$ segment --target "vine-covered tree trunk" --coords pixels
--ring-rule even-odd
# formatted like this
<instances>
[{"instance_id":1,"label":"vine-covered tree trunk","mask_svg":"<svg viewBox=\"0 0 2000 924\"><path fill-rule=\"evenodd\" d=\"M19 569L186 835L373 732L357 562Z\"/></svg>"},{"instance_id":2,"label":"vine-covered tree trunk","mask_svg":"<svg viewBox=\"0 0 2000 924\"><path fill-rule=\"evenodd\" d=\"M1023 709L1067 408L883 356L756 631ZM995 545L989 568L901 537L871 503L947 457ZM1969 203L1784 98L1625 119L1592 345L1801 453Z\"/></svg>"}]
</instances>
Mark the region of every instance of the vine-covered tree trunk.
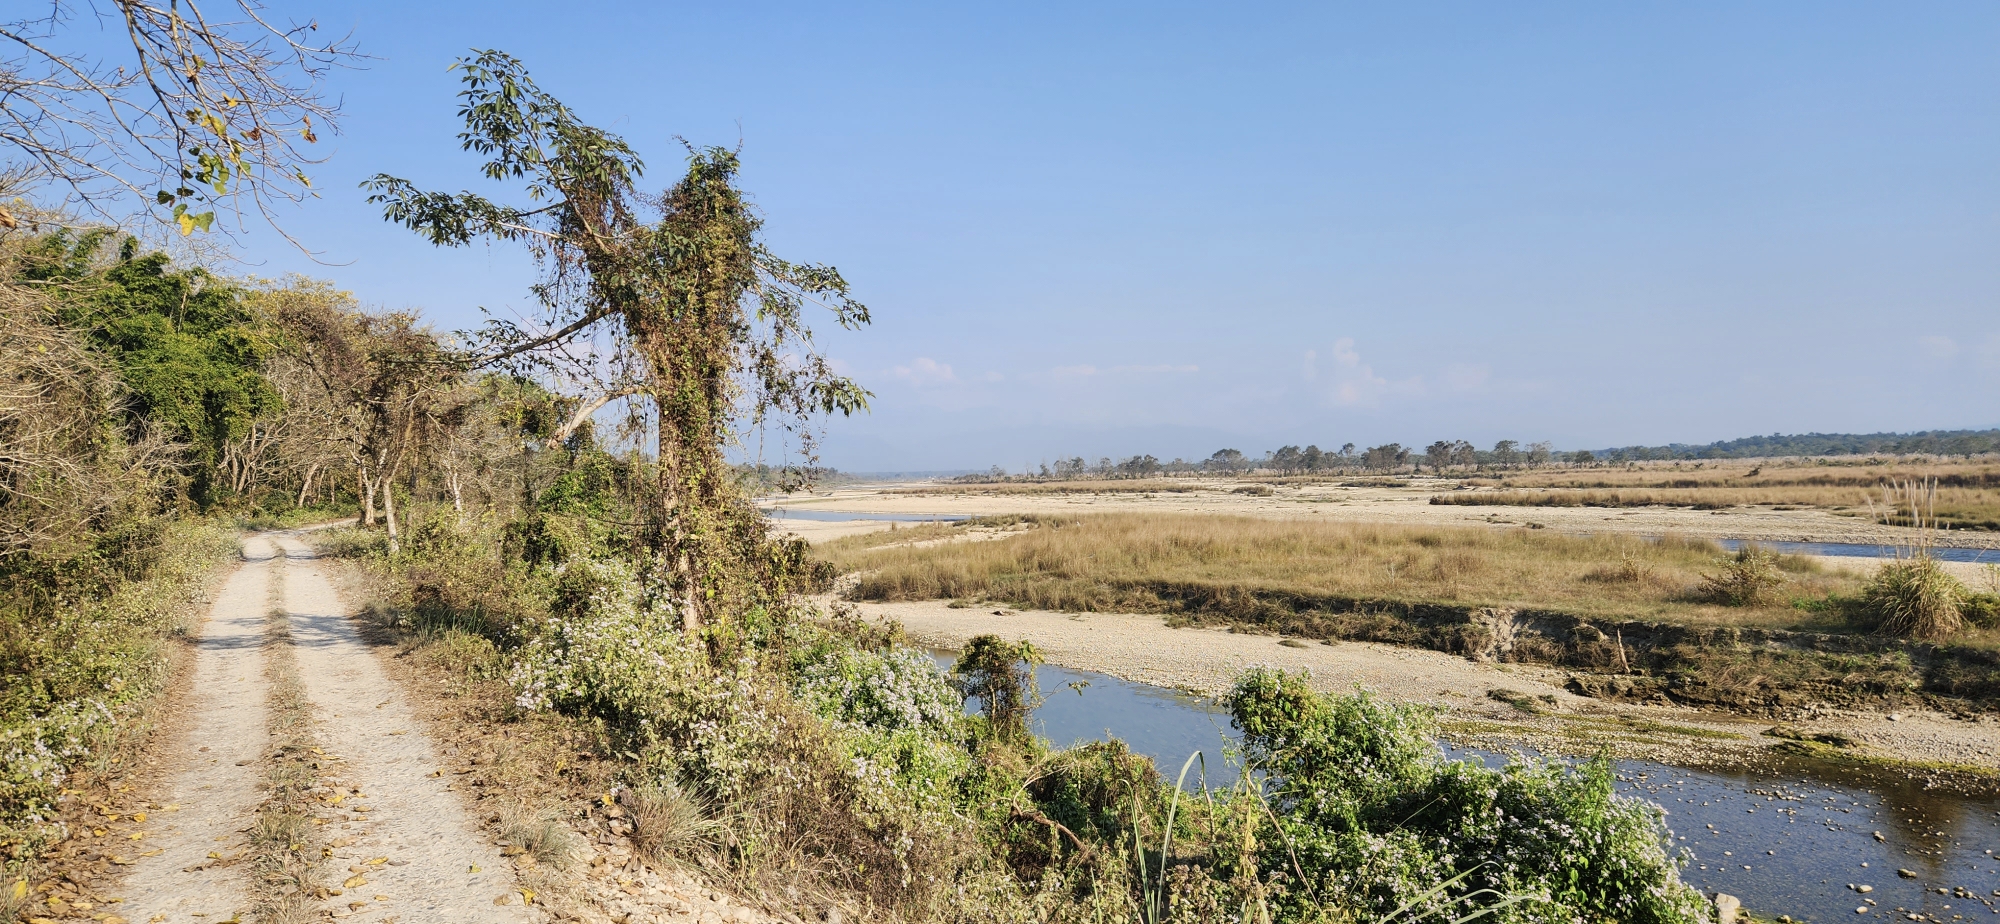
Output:
<instances>
[{"instance_id":1,"label":"vine-covered tree trunk","mask_svg":"<svg viewBox=\"0 0 2000 924\"><path fill-rule=\"evenodd\" d=\"M763 250L756 237L760 223L735 185L738 157L728 149L689 150L687 173L658 199L633 189L643 166L624 140L578 121L570 110L535 86L518 60L495 50L460 62L466 149L488 156L487 177L524 179L531 207L514 207L471 194L424 193L405 180L380 174L366 184L386 215L444 246L462 246L480 237L524 242L548 270L534 291L552 311L549 333L532 334L504 321L490 325L487 337L500 349L476 362L516 362L539 370L568 364L575 378L600 380L603 395L649 394L656 405L658 488L644 531L691 633L712 622L737 583L766 565L749 549L763 535L742 520L722 452L739 421L759 427L776 415L811 461L810 416L866 409L867 393L816 352L803 317L807 304L827 307L844 328L868 324L866 308L848 298L846 282L830 267L788 263ZM605 323L617 322L618 353L609 364L581 365L560 347Z\"/></svg>"}]
</instances>

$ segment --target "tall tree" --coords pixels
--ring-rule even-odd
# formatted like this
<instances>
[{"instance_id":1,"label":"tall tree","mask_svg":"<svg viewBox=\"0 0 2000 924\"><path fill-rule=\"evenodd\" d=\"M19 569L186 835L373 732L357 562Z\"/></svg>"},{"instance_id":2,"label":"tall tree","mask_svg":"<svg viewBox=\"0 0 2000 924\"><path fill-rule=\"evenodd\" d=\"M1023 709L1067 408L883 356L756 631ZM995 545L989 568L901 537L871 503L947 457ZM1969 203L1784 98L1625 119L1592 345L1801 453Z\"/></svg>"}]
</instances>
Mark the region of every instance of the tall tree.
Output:
<instances>
[{"instance_id":1,"label":"tall tree","mask_svg":"<svg viewBox=\"0 0 2000 924\"><path fill-rule=\"evenodd\" d=\"M644 164L624 139L585 123L531 80L522 62L496 50L461 59L462 148L489 158L482 171L491 180L522 180L525 204L508 204L471 193L423 192L406 180L380 174L364 184L386 216L440 246L464 246L483 238L527 245L544 270L534 292L549 313L545 333L495 321L483 335L490 351L475 362L525 362L595 380L603 395L643 394L652 400L659 474L651 535L691 631L702 625L731 534L741 532L722 451L741 427L775 422L798 438L808 462L814 458L811 422L818 415L865 410L869 393L834 370L816 348L805 315L808 304L824 306L843 329L867 325L869 314L833 267L788 262L771 253L759 239L761 223L735 183L739 160L734 150L689 148L688 168L680 180L656 198L637 191ZM590 335L610 343L609 362L576 361L564 348Z\"/></svg>"},{"instance_id":2,"label":"tall tree","mask_svg":"<svg viewBox=\"0 0 2000 924\"><path fill-rule=\"evenodd\" d=\"M1445 440L1434 441L1426 450L1425 457L1435 473L1441 474L1450 466L1455 464L1454 442Z\"/></svg>"},{"instance_id":3,"label":"tall tree","mask_svg":"<svg viewBox=\"0 0 2000 924\"><path fill-rule=\"evenodd\" d=\"M1286 445L1273 452L1270 457L1270 465L1281 474L1290 474L1303 469L1303 453L1297 445Z\"/></svg>"}]
</instances>

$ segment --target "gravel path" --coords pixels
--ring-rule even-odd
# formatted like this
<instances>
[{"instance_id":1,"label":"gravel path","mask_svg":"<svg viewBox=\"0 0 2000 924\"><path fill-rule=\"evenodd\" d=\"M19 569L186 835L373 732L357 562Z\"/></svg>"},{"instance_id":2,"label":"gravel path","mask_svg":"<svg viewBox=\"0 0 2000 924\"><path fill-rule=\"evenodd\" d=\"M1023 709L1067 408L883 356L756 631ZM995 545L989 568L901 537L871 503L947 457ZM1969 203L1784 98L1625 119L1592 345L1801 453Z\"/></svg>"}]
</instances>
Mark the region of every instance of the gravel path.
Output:
<instances>
[{"instance_id":1,"label":"gravel path","mask_svg":"<svg viewBox=\"0 0 2000 924\"><path fill-rule=\"evenodd\" d=\"M245 832L263 795L263 761L269 742L264 646L273 545L262 538L250 538L243 547L245 561L220 591L197 639L186 731L165 744L160 759L169 767L162 809L142 820L155 823L131 848L133 861L124 880L121 916L133 921L222 921L247 911L251 905L244 873Z\"/></svg>"},{"instance_id":2,"label":"gravel path","mask_svg":"<svg viewBox=\"0 0 2000 924\"><path fill-rule=\"evenodd\" d=\"M359 637L337 592L313 561L315 554L294 537L277 539L287 558L284 597L303 684L317 714L318 739L332 769L322 771L340 800L328 829L335 850L326 881L342 883L345 894L333 900L337 915L355 921L460 923L530 920L501 851L484 838L443 777L442 765L406 700Z\"/></svg>"}]
</instances>

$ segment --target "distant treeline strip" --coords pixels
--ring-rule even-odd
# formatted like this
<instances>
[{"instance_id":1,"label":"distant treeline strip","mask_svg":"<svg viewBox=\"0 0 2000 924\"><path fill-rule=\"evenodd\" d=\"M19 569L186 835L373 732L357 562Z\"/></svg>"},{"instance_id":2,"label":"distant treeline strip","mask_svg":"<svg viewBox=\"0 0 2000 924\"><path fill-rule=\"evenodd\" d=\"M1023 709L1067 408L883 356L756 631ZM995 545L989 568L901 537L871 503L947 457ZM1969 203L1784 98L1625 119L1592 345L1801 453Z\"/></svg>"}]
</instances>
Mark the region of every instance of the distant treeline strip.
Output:
<instances>
[{"instance_id":1,"label":"distant treeline strip","mask_svg":"<svg viewBox=\"0 0 2000 924\"><path fill-rule=\"evenodd\" d=\"M1814 433L1747 437L1701 445L1673 443L1661 446L1631 446L1590 451L1601 460L1765 458L1858 455L1973 455L2000 452L2000 428L1987 429L1858 434Z\"/></svg>"}]
</instances>

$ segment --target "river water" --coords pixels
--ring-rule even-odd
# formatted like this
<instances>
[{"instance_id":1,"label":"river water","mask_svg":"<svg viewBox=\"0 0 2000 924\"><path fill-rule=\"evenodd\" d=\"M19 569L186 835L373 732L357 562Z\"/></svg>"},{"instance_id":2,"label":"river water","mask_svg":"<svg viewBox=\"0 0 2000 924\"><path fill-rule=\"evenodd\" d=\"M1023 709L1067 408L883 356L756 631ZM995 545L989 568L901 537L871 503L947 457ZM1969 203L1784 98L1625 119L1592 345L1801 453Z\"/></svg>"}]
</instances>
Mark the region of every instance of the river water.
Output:
<instances>
[{"instance_id":1,"label":"river water","mask_svg":"<svg viewBox=\"0 0 2000 924\"><path fill-rule=\"evenodd\" d=\"M956 522L973 518L968 515L892 513L853 513L838 511L776 507L759 507L760 511L769 519L778 520L788 519L827 522L864 521L912 522Z\"/></svg>"},{"instance_id":2,"label":"river water","mask_svg":"<svg viewBox=\"0 0 2000 924\"><path fill-rule=\"evenodd\" d=\"M2000 797L1971 797L1924 789L1919 783L1865 776L1837 765L1800 760L1778 772L1721 772L1683 768L1645 761L1616 762L1619 792L1662 805L1677 845L1693 856L1682 877L1707 893L1730 892L1763 917L1824 922L1842 920L2000 921L2000 858ZM1100 674L1044 665L1036 673L1045 701L1035 714L1036 732L1059 746L1118 736L1135 752L1151 756L1162 773L1174 777L1192 753L1201 750L1210 786L1230 786L1236 776L1222 752L1237 739L1226 714L1211 701ZM1449 756L1493 764L1508 759L1505 755L1444 745ZM942 669L950 668L952 653L933 651ZM1971 899L1937 892L1968 889ZM1873 886L1865 895L1849 886Z\"/></svg>"},{"instance_id":3,"label":"river water","mask_svg":"<svg viewBox=\"0 0 2000 924\"><path fill-rule=\"evenodd\" d=\"M1752 540L1758 547L1779 553L1841 557L1887 558L1893 559L1908 553L1902 547L1882 544ZM2000 564L2000 550L1971 548L1934 547L1929 550L1933 557L1943 561ZM1732 552L1751 541L1735 539L1721 539L1717 543Z\"/></svg>"}]
</instances>

